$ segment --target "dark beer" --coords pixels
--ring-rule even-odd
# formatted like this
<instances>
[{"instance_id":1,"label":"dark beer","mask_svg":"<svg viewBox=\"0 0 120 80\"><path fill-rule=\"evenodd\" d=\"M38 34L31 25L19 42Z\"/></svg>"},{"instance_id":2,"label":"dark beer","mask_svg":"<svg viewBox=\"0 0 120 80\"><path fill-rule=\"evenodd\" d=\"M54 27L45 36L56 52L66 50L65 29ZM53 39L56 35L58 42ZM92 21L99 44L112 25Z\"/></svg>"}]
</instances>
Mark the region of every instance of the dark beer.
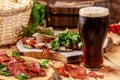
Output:
<instances>
[{"instance_id":1,"label":"dark beer","mask_svg":"<svg viewBox=\"0 0 120 80\"><path fill-rule=\"evenodd\" d=\"M109 23L108 9L100 7L94 7L96 8L92 7L90 7L85 8L85 10L88 10L86 11L85 12L83 7L83 13L81 9L80 11L80 28L79 32L80 30L80 35L81 35L84 46L83 57L83 61L85 66L91 68L97 68L101 67L103 63L103 59L102 54L103 50L102 49L104 41L106 37Z\"/></svg>"}]
</instances>

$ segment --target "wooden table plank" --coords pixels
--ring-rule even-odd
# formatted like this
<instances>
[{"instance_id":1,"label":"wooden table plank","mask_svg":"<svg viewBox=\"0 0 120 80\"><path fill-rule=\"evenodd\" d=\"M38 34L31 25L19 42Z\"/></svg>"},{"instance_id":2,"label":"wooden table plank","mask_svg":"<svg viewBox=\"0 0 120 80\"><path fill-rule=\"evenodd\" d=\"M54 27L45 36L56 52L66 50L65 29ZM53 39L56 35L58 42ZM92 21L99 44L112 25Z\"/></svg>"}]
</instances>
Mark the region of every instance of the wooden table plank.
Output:
<instances>
[{"instance_id":1,"label":"wooden table plank","mask_svg":"<svg viewBox=\"0 0 120 80\"><path fill-rule=\"evenodd\" d=\"M120 78L120 69L110 62L108 60L104 59L104 65L102 69L100 70L101 74L105 75L104 76L104 79L97 79L100 80L119 80Z\"/></svg>"},{"instance_id":2,"label":"wooden table plank","mask_svg":"<svg viewBox=\"0 0 120 80\"><path fill-rule=\"evenodd\" d=\"M104 59L104 64L103 68L99 71L95 71L97 72L104 75L104 78L102 79L96 79L99 80L119 80L120 78L120 68L119 68L115 65L105 58ZM96 80L92 78L91 78L90 80ZM110 53L106 54L108 53L105 54L108 55ZM9 49L6 50L9 51ZM112 59L111 57L110 59ZM11 52L11 49L10 50Z\"/></svg>"},{"instance_id":3,"label":"wooden table plank","mask_svg":"<svg viewBox=\"0 0 120 80\"><path fill-rule=\"evenodd\" d=\"M118 46L113 46L110 52L106 52L108 53L104 54L104 57L110 61L111 63L115 65L120 69L120 47Z\"/></svg>"}]
</instances>

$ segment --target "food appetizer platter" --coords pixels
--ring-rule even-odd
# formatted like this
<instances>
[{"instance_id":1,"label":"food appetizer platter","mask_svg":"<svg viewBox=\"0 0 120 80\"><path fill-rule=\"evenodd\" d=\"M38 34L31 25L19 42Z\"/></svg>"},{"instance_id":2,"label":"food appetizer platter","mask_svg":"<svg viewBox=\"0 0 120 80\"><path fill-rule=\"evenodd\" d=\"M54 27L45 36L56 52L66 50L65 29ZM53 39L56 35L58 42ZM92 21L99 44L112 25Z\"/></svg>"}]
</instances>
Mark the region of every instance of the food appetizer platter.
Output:
<instances>
[{"instance_id":1,"label":"food appetizer platter","mask_svg":"<svg viewBox=\"0 0 120 80\"><path fill-rule=\"evenodd\" d=\"M19 55L21 53L14 51L13 51L9 53L5 51L1 51L3 52L0 52L0 80L41 80L39 79L44 80L77 80L82 79L89 80L91 77L93 80L98 78L101 79L103 78L103 75L97 73L93 71L88 71L85 67L76 65L67 64L62 62L46 59L36 59L28 57L24 57Z\"/></svg>"},{"instance_id":2,"label":"food appetizer platter","mask_svg":"<svg viewBox=\"0 0 120 80\"><path fill-rule=\"evenodd\" d=\"M73 32L67 29L61 32L60 33L55 31L51 28L41 28L46 26L45 21L46 6L47 4L45 6L39 3L39 0L37 3L37 0L34 0L34 4L36 4L37 5L33 5L33 9L32 10L31 15L34 20L32 20L32 25L26 26L24 25L22 28L23 33L19 35L23 37L16 43L17 50L18 48L18 52L15 51L9 52L4 51L0 52L0 80L103 80L101 79L107 80L106 78L109 77L110 77L112 80L111 75L113 76L114 75L110 73L114 73L116 74L117 72L110 70L107 71L107 69L105 70L104 68L112 64L110 64L106 66L106 59L105 61L104 59L105 63L101 69L103 69L103 71L92 71L84 67L82 63L79 62L82 61L83 49L84 51L83 46L81 38L78 32ZM111 35L112 34L116 34L115 37L118 36L117 40L116 40L112 42L116 45L120 45L120 35L119 37L120 31L120 24L112 24L114 25L110 25L108 33ZM103 47L103 49L107 48L109 44L109 39L108 36L105 40ZM107 68L115 69L114 66L111 66ZM78 62L80 63L72 64L68 64L74 62ZM15 0L11 0L13 1L18 2ZM39 14L40 12L40 16ZM107 73L107 77L106 75ZM105 79L104 78L105 75Z\"/></svg>"},{"instance_id":3,"label":"food appetizer platter","mask_svg":"<svg viewBox=\"0 0 120 80\"><path fill-rule=\"evenodd\" d=\"M19 40L16 45L18 49L23 55L37 58L46 58L53 59L69 63L76 62L80 62L82 60L81 57L83 53L82 50L82 42L80 36L77 32L73 32L69 30L66 30L62 32L56 32L54 31L50 28L42 29L42 28L40 29L39 27L39 34L38 32L32 35L32 37L25 37ZM103 47L104 49L107 45L108 41L107 37L104 43Z\"/></svg>"},{"instance_id":4,"label":"food appetizer platter","mask_svg":"<svg viewBox=\"0 0 120 80\"><path fill-rule=\"evenodd\" d=\"M0 80L27 80L25 79L34 80L40 80L38 79L45 80L61 80L60 76L58 74L51 65L48 64L49 60L42 60L42 59L40 60L28 57L19 56L19 53L14 51L10 53L8 53L5 51L1 52L0 53Z\"/></svg>"},{"instance_id":5,"label":"food appetizer platter","mask_svg":"<svg viewBox=\"0 0 120 80\"><path fill-rule=\"evenodd\" d=\"M78 33L72 32L68 30L66 30L62 32L54 32L53 29L49 28L45 28L47 29L43 29L39 30L39 34L38 32L32 35L32 37L25 37L19 40L16 45L19 51L23 53L23 55L29 56L30 55L31 57L42 58L48 58L58 60L65 62L69 62L77 60L77 61L79 60L80 62L80 58L82 54L81 47L82 49L82 43L80 37ZM79 59L72 60L70 61L71 57L75 57Z\"/></svg>"}]
</instances>

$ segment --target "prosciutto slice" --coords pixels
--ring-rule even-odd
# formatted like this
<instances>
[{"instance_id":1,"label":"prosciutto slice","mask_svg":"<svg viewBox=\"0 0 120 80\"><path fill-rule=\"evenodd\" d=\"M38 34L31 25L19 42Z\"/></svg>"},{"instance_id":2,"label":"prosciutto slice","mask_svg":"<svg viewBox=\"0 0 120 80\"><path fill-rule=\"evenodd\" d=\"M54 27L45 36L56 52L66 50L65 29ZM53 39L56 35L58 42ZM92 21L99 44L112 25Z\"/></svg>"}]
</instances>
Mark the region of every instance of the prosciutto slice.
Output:
<instances>
[{"instance_id":1,"label":"prosciutto slice","mask_svg":"<svg viewBox=\"0 0 120 80\"><path fill-rule=\"evenodd\" d=\"M2 64L6 66L8 71L9 71L10 74L15 76L16 78L19 74L23 73L28 76L34 77L41 76L42 77L47 75L45 71L46 70L41 69L39 65L40 64L35 62L29 65L27 65L25 60L22 58L18 58L14 56L15 57L11 57L7 55L8 54L4 52L0 52L0 64Z\"/></svg>"},{"instance_id":2,"label":"prosciutto slice","mask_svg":"<svg viewBox=\"0 0 120 80\"><path fill-rule=\"evenodd\" d=\"M68 64L63 64L65 65L59 68L57 68L57 71L62 75L65 77L70 77L65 75L70 75L72 77L76 79L85 80L86 80L90 77L97 79L98 78L103 78L103 75L99 75L92 71L87 72L86 68L81 66L75 66Z\"/></svg>"}]
</instances>

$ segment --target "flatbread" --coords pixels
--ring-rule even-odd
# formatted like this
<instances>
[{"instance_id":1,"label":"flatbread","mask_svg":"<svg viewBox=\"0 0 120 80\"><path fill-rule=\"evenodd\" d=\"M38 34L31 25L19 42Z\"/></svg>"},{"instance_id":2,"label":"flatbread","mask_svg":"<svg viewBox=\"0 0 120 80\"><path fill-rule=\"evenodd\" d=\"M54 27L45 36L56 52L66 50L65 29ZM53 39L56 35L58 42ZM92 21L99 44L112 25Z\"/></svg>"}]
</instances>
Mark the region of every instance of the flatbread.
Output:
<instances>
[{"instance_id":1,"label":"flatbread","mask_svg":"<svg viewBox=\"0 0 120 80\"><path fill-rule=\"evenodd\" d=\"M59 74L55 71L53 67L48 64L47 66L47 70L46 68L45 71L47 74L47 76L45 77L37 77L29 79L27 80L61 80L61 78ZM27 64L29 64L35 62L42 62L43 60L44 59L39 60L41 59L36 59L28 57L23 57L23 56L21 57L25 59ZM0 75L0 80L19 80L13 76L4 76Z\"/></svg>"}]
</instances>

